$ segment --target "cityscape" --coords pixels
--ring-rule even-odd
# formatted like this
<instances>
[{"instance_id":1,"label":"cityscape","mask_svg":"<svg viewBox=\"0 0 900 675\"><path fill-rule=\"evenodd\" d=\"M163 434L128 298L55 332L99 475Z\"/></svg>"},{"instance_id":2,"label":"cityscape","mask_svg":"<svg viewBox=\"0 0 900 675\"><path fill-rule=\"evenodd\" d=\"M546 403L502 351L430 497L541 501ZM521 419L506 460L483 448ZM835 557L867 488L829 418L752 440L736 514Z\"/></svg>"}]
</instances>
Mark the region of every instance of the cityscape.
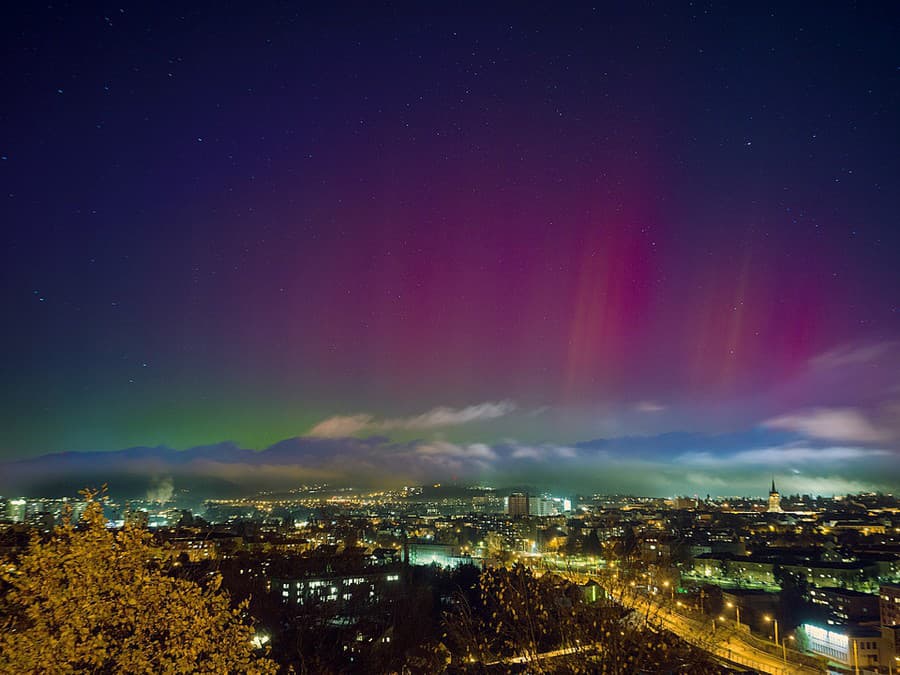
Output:
<instances>
[{"instance_id":1,"label":"cityscape","mask_svg":"<svg viewBox=\"0 0 900 675\"><path fill-rule=\"evenodd\" d=\"M0 223L3 232L0 351L0 674L415 675L900 675L900 4L880 2L781 3L698 0L551 3L259 2L85 2L20 3L3 8L0 127Z\"/></svg>"},{"instance_id":2,"label":"cityscape","mask_svg":"<svg viewBox=\"0 0 900 675\"><path fill-rule=\"evenodd\" d=\"M106 527L149 530L154 554L187 578L202 578L215 570L233 599L248 600L257 617L253 639L274 649L279 662L322 672L368 672L405 660L410 668L446 668L467 644L446 639L447 613L484 569L523 569L538 579L555 578L586 605L610 600L655 615L661 626L700 654L710 673L740 665L759 672L802 673L844 668L878 673L897 659L900 640L900 497L870 493L829 497L779 494L774 478L766 498L690 496L662 498L594 494L561 496L478 486L432 484L377 491L306 484L284 494L263 493L251 497L207 500L189 509L185 495L165 494L130 501L103 500ZM84 499L6 498L1 553L13 559L23 552L33 531L49 534L65 520L79 518L88 503ZM546 660L567 671L590 650L561 644L519 660L523 664ZM517 662L501 653L492 655L500 670ZM418 619L409 626L409 611Z\"/></svg>"}]
</instances>

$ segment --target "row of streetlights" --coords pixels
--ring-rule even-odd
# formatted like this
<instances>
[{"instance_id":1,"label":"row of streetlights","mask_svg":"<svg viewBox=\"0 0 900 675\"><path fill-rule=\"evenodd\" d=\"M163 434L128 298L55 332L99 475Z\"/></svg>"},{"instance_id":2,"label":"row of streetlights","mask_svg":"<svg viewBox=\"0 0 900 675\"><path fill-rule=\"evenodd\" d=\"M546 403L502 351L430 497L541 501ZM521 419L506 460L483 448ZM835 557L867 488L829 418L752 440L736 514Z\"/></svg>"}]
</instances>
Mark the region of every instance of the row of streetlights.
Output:
<instances>
[{"instance_id":1,"label":"row of streetlights","mask_svg":"<svg viewBox=\"0 0 900 675\"><path fill-rule=\"evenodd\" d=\"M773 623L774 631L774 642L777 647L779 644L779 627L777 619L769 615L766 615L762 618L768 623ZM740 612L740 606L730 601L726 603L728 608L735 610L735 619L737 628L740 629L741 625ZM671 591L671 598L673 602L675 601L674 594L674 586L670 581L666 580L661 583L663 587ZM787 665L786 644L786 639L781 640L783 662ZM726 621L726 617L720 615L719 620L723 622ZM684 606L680 601L676 603L679 607ZM788 639L795 640L794 636L788 636ZM713 620L713 627L715 630L715 620Z\"/></svg>"},{"instance_id":2,"label":"row of streetlights","mask_svg":"<svg viewBox=\"0 0 900 675\"><path fill-rule=\"evenodd\" d=\"M777 647L779 644L779 627L778 620L770 615L765 615L763 618L766 623L773 623L774 631L774 642ZM740 611L740 607L735 603L729 601L726 606L735 610L736 627L740 630L741 626ZM666 580L662 582L662 586L671 591L671 598L674 602L675 586L670 581ZM782 638L781 643L784 663L787 664L786 647L786 641ZM787 639L794 640L794 636L790 635ZM721 615L720 620L725 621L725 617ZM634 582L632 582L631 586L634 586ZM715 620L712 625L715 626ZM679 602L678 605L683 605Z\"/></svg>"},{"instance_id":3,"label":"row of streetlights","mask_svg":"<svg viewBox=\"0 0 900 675\"><path fill-rule=\"evenodd\" d=\"M779 644L779 625L777 619L769 615L765 615L763 618L766 623L773 623L774 629L774 642L777 647ZM736 626L739 630L741 626L740 617L740 607L736 604L730 601L726 603L729 608L735 609ZM787 664L786 649L786 640L782 638L781 643L783 654L783 661ZM794 636L789 636L787 639L794 640ZM720 620L725 621L725 617L723 615Z\"/></svg>"}]
</instances>

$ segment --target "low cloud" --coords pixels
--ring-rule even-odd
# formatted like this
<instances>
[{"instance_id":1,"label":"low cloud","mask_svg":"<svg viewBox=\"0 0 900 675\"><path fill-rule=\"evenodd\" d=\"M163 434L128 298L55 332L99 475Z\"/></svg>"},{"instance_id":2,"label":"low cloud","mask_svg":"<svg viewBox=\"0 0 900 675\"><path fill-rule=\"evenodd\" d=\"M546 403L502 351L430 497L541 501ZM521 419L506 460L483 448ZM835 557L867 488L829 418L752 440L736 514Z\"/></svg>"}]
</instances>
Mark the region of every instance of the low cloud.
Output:
<instances>
[{"instance_id":1,"label":"low cloud","mask_svg":"<svg viewBox=\"0 0 900 675\"><path fill-rule=\"evenodd\" d=\"M415 446L415 451L419 456L436 457L449 457L482 461L496 461L498 457L497 453L489 445L481 443L467 444L457 444L441 441L425 443Z\"/></svg>"},{"instance_id":2,"label":"low cloud","mask_svg":"<svg viewBox=\"0 0 900 675\"><path fill-rule=\"evenodd\" d=\"M308 432L309 436L328 438L349 437L363 432L380 433L396 430L425 430L449 427L490 420L505 416L517 409L513 401L504 400L497 402L486 402L461 408L454 408L443 406L436 407L424 413L410 417L379 419L373 415L365 413L330 417L317 424Z\"/></svg>"},{"instance_id":3,"label":"low cloud","mask_svg":"<svg viewBox=\"0 0 900 675\"><path fill-rule=\"evenodd\" d=\"M737 466L752 467L761 466L780 467L798 465L814 466L824 464L835 464L884 458L891 456L890 452L886 450L855 447L814 447L804 444L788 444L790 445L748 449L725 455L718 455L711 452L701 452L687 453L679 457L676 463L701 466Z\"/></svg>"},{"instance_id":4,"label":"low cloud","mask_svg":"<svg viewBox=\"0 0 900 675\"><path fill-rule=\"evenodd\" d=\"M790 431L814 438L832 441L841 441L867 443L881 443L891 440L892 435L888 430L877 427L855 408L813 408L772 418L762 423L765 427Z\"/></svg>"},{"instance_id":5,"label":"low cloud","mask_svg":"<svg viewBox=\"0 0 900 675\"><path fill-rule=\"evenodd\" d=\"M550 461L560 459L573 459L579 456L578 450L574 448L566 446L550 444L545 444L537 446L513 444L510 448L509 457L513 459L526 459L536 461Z\"/></svg>"},{"instance_id":6,"label":"low cloud","mask_svg":"<svg viewBox=\"0 0 900 675\"><path fill-rule=\"evenodd\" d=\"M327 482L333 485L372 488L451 481L488 481L499 487L526 485L565 491L612 492L657 495L687 494L750 495L764 493L773 472L780 488L813 493L840 493L853 484L861 489L891 491L900 477L900 466L895 449L801 438L793 434L759 427L726 435L685 433L599 439L569 445L554 443L524 443L510 439L495 443L457 443L439 439L398 442L384 436L326 438L306 436L286 439L259 451L224 443L178 451L165 447L140 447L108 452L71 452L0 464L0 491L4 494L72 494L85 485L108 482L116 493L164 498L175 484L195 496L249 495L258 490L287 490L306 482Z\"/></svg>"}]
</instances>

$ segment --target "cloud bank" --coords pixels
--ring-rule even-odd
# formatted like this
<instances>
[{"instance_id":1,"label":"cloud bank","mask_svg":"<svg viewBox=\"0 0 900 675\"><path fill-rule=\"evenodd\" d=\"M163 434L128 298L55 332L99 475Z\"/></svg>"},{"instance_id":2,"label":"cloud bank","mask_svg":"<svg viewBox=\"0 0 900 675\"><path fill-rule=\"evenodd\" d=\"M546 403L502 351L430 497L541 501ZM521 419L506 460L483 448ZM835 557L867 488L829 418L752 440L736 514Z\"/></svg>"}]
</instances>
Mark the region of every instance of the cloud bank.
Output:
<instances>
[{"instance_id":1,"label":"cloud bank","mask_svg":"<svg viewBox=\"0 0 900 675\"><path fill-rule=\"evenodd\" d=\"M892 433L888 430L876 426L859 410L852 408L813 408L779 416L765 421L763 425L771 428L792 431L811 437L833 441L844 441L864 443L880 443L892 440Z\"/></svg>"},{"instance_id":2,"label":"cloud bank","mask_svg":"<svg viewBox=\"0 0 900 675\"><path fill-rule=\"evenodd\" d=\"M248 494L260 489L286 490L304 483L321 481L364 488L451 481L488 481L499 487L528 484L572 492L598 492L661 495L708 493L715 495L764 494L773 472L784 491L838 493L849 488L892 491L900 484L900 464L896 450L802 438L777 430L757 429L726 435L672 433L649 437L601 438L574 444L502 442L496 443L455 443L443 440L395 441L385 437L349 438L297 437L284 440L257 452L228 442L178 451L163 447L135 448L110 452L64 453L8 463L0 467L0 493L48 494L49 485L68 495L85 485L109 482L114 495L119 485L131 485L141 496L151 489L187 488L192 494L205 496ZM167 476L163 482L152 482L151 476Z\"/></svg>"},{"instance_id":3,"label":"cloud bank","mask_svg":"<svg viewBox=\"0 0 900 675\"><path fill-rule=\"evenodd\" d=\"M516 410L516 404L508 400L494 402L486 402L461 408L454 408L443 406L436 407L424 413L410 417L379 419L368 413L360 413L343 416L333 416L318 423L308 432L309 436L327 438L350 437L364 432L381 433L397 430L411 430L415 431L437 429L496 419L508 415Z\"/></svg>"}]
</instances>

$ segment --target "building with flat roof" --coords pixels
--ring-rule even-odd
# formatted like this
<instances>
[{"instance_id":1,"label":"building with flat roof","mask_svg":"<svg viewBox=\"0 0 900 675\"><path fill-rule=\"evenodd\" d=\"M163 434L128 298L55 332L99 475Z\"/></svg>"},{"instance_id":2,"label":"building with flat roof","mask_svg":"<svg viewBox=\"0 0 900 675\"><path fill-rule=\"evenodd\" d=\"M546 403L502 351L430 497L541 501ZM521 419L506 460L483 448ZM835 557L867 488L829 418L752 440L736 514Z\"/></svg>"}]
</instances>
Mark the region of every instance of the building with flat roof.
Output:
<instances>
[{"instance_id":1,"label":"building with flat roof","mask_svg":"<svg viewBox=\"0 0 900 675\"><path fill-rule=\"evenodd\" d=\"M452 545L429 542L408 542L405 547L406 562L411 565L436 565L440 567L453 568L468 564L473 564L481 560L461 555L458 547Z\"/></svg>"},{"instance_id":2,"label":"building with flat roof","mask_svg":"<svg viewBox=\"0 0 900 675\"><path fill-rule=\"evenodd\" d=\"M526 493L512 493L507 499L507 514L514 517L519 516L525 516L529 515L529 495Z\"/></svg>"},{"instance_id":3,"label":"building with flat roof","mask_svg":"<svg viewBox=\"0 0 900 675\"><path fill-rule=\"evenodd\" d=\"M805 640L807 650L849 667L873 669L888 663L893 658L891 648L882 637L881 631L876 627L865 627L854 625L824 627L808 623L800 626L798 630Z\"/></svg>"},{"instance_id":4,"label":"building with flat roof","mask_svg":"<svg viewBox=\"0 0 900 675\"><path fill-rule=\"evenodd\" d=\"M376 600L399 587L401 579L399 570L373 572L361 572L353 574L328 574L298 578L273 578L270 582L271 591L280 596L282 604L306 604L311 602L332 603L342 606L352 602L364 603Z\"/></svg>"}]
</instances>

